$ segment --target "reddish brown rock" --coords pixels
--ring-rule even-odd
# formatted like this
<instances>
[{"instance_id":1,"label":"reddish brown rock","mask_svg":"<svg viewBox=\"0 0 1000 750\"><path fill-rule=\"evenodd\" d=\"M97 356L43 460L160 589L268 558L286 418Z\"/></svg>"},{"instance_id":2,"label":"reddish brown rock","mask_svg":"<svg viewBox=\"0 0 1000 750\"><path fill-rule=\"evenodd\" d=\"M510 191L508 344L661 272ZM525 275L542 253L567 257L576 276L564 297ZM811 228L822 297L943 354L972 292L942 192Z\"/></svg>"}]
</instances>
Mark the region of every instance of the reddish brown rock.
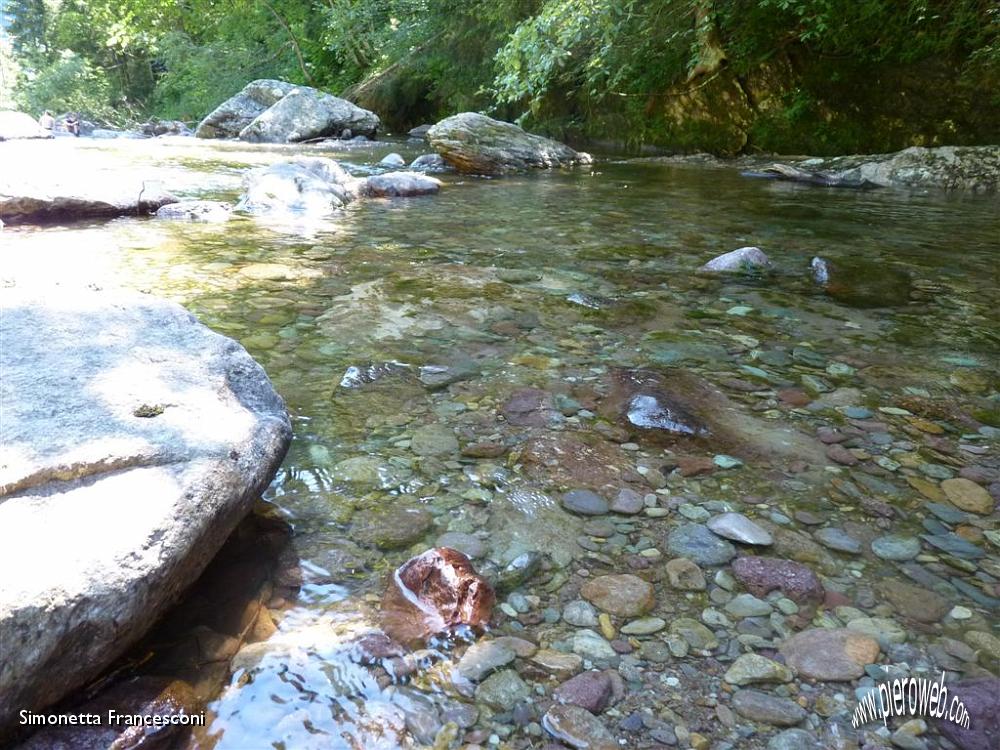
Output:
<instances>
[{"instance_id":1,"label":"reddish brown rock","mask_svg":"<svg viewBox=\"0 0 1000 750\"><path fill-rule=\"evenodd\" d=\"M783 642L779 649L787 664L801 676L822 681L850 681L863 676L865 666L875 662L879 653L879 645L874 639L859 632L844 628L814 628L797 633Z\"/></svg>"},{"instance_id":2,"label":"reddish brown rock","mask_svg":"<svg viewBox=\"0 0 1000 750\"><path fill-rule=\"evenodd\" d=\"M458 550L442 547L432 549L410 559L395 571L382 601L382 618L384 632L393 640L408 645L423 642L433 635L447 632L464 625L477 630L483 629L490 619L495 601L495 594L489 583L477 574L468 558Z\"/></svg>"},{"instance_id":3,"label":"reddish brown rock","mask_svg":"<svg viewBox=\"0 0 1000 750\"><path fill-rule=\"evenodd\" d=\"M712 458L701 456L677 456L677 467L681 476L687 477L710 473L714 471L716 467Z\"/></svg>"},{"instance_id":4,"label":"reddish brown rock","mask_svg":"<svg viewBox=\"0 0 1000 750\"><path fill-rule=\"evenodd\" d=\"M571 678L558 687L553 694L553 698L560 703L576 705L586 709L592 713L599 714L607 707L612 697L614 684L611 676L618 674L610 671L588 671Z\"/></svg>"},{"instance_id":5,"label":"reddish brown rock","mask_svg":"<svg viewBox=\"0 0 1000 750\"><path fill-rule=\"evenodd\" d=\"M631 460L618 446L598 438L588 443L579 438L560 433L543 435L526 442L521 454L521 459L530 478L552 485L570 486L617 493L626 480Z\"/></svg>"},{"instance_id":6,"label":"reddish brown rock","mask_svg":"<svg viewBox=\"0 0 1000 750\"><path fill-rule=\"evenodd\" d=\"M968 728L948 720L947 715L933 722L941 733L955 745L966 750L993 750L1000 746L1000 679L993 677L981 677L945 685L964 706L970 719Z\"/></svg>"},{"instance_id":7,"label":"reddish brown rock","mask_svg":"<svg viewBox=\"0 0 1000 750\"><path fill-rule=\"evenodd\" d=\"M558 419L559 415L553 404L552 397L543 390L532 388L525 388L514 392L500 408L500 412L511 425L518 426L543 427Z\"/></svg>"},{"instance_id":8,"label":"reddish brown rock","mask_svg":"<svg viewBox=\"0 0 1000 750\"><path fill-rule=\"evenodd\" d=\"M765 597L771 590L780 589L785 596L799 603L808 602L818 603L824 599L825 591L820 581L814 572L805 565L791 561L765 557L747 556L735 560L732 564L733 575L756 597Z\"/></svg>"},{"instance_id":9,"label":"reddish brown rock","mask_svg":"<svg viewBox=\"0 0 1000 750\"><path fill-rule=\"evenodd\" d=\"M852 466L859 463L859 459L846 448L838 443L832 443L826 449L826 454L829 459L841 465Z\"/></svg>"}]
</instances>

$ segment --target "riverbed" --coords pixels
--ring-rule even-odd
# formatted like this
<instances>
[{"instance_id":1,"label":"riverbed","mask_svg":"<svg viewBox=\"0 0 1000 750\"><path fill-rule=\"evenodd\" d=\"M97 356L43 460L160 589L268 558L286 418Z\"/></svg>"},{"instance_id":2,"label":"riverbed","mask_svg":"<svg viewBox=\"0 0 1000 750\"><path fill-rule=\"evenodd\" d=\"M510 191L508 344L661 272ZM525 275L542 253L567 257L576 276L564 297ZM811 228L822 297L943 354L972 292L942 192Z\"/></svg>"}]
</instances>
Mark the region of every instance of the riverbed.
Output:
<instances>
[{"instance_id":1,"label":"riverbed","mask_svg":"<svg viewBox=\"0 0 1000 750\"><path fill-rule=\"evenodd\" d=\"M1000 495L1000 201L995 197L926 191L829 189L743 178L738 171L598 158L592 166L492 179L444 174L438 196L358 201L327 219L275 221L241 216L210 224L139 217L2 230L2 285L122 286L179 301L212 328L239 341L263 365L292 414L295 438L284 464L234 548L232 566L218 565L212 596L253 585L220 617L210 602L187 600L163 630L123 662L123 674L170 674L193 685L209 719L179 746L205 749L448 747L451 736L484 746L541 747L549 738L541 721L555 688L575 672L597 667L618 674L599 721L628 747L768 748L778 723L732 706L741 687L722 678L744 650L775 656L782 641L805 627L853 627L879 641L888 670L970 678L997 673L1000 548L996 502ZM374 625L389 571L444 537L493 579L526 554L537 568L502 594L491 635L520 637L524 651L477 685L456 684L448 670L467 645L445 644L409 659L400 677L362 666L342 646ZM273 147L171 138L20 144L7 169L50 158L70 169L118 170L159 182L180 196L236 201L243 171L301 153L335 158L365 175L390 151L411 159L427 149L415 142ZM712 516L741 512L769 531L773 544L739 550L808 565L822 580L827 598L811 609L779 590L748 604L726 563L702 562L703 586L673 586L664 566ZM849 726L857 692L882 678L872 669L853 681L779 680L749 686L802 707L799 727L823 747L858 747L866 732ZM665 440L626 427L609 406L617 380L638 370L693 407L713 405L708 435ZM655 605L640 615L605 618L579 594L587 580L626 573L654 583ZM766 251L771 270L714 276L697 270L712 257L749 244ZM639 499L629 512L580 515L564 508L566 491L591 489L610 501L624 488ZM172 637L195 632L214 644L197 658L169 647ZM816 255L840 270L836 285L822 286L809 270ZM944 747L934 731L914 740ZM960 489L972 496L964 509L954 503Z\"/></svg>"}]
</instances>

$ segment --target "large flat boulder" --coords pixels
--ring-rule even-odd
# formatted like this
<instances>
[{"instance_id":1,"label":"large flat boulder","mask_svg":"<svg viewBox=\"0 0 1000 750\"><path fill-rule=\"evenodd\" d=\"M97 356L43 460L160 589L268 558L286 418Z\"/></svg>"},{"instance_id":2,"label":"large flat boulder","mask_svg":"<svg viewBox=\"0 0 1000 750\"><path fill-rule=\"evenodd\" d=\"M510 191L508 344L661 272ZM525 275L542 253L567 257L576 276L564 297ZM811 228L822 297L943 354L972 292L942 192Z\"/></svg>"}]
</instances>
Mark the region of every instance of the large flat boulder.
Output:
<instances>
[{"instance_id":1,"label":"large flat boulder","mask_svg":"<svg viewBox=\"0 0 1000 750\"><path fill-rule=\"evenodd\" d=\"M0 403L0 570L4 571L0 595L0 736L21 709L40 710L91 680L133 644L198 576L269 483L285 454L292 433L287 412L264 372L238 343L209 330L178 304L139 294L53 290L44 295L5 289L0 312Z\"/></svg>"},{"instance_id":2,"label":"large flat boulder","mask_svg":"<svg viewBox=\"0 0 1000 750\"><path fill-rule=\"evenodd\" d=\"M429 129L427 137L432 147L441 155L445 162L460 172L487 175L524 171L534 168L551 168L591 162L590 156L551 139L528 133L516 125L494 119L478 113L466 112L442 120Z\"/></svg>"},{"instance_id":3,"label":"large flat boulder","mask_svg":"<svg viewBox=\"0 0 1000 750\"><path fill-rule=\"evenodd\" d=\"M240 139L250 142L292 143L330 136L340 136L349 130L352 135L375 136L381 123L377 115L348 101L310 87L298 87L289 92L272 106L264 111L239 132Z\"/></svg>"},{"instance_id":4,"label":"large flat boulder","mask_svg":"<svg viewBox=\"0 0 1000 750\"><path fill-rule=\"evenodd\" d=\"M52 138L52 133L43 129L34 118L27 114L11 110L0 110L0 141L23 139Z\"/></svg>"},{"instance_id":5,"label":"large flat boulder","mask_svg":"<svg viewBox=\"0 0 1000 750\"><path fill-rule=\"evenodd\" d=\"M272 79L259 79L250 82L238 93L221 104L204 118L195 130L195 135L200 138L234 138L257 117L296 87L292 84Z\"/></svg>"},{"instance_id":6,"label":"large flat boulder","mask_svg":"<svg viewBox=\"0 0 1000 750\"><path fill-rule=\"evenodd\" d=\"M60 176L53 170L44 170L27 181L23 175L0 175L0 219L8 224L41 223L99 217L111 217L125 215L150 215L165 205L177 202L177 198L157 183L134 179L123 179L121 175L112 173L94 173Z\"/></svg>"}]
</instances>

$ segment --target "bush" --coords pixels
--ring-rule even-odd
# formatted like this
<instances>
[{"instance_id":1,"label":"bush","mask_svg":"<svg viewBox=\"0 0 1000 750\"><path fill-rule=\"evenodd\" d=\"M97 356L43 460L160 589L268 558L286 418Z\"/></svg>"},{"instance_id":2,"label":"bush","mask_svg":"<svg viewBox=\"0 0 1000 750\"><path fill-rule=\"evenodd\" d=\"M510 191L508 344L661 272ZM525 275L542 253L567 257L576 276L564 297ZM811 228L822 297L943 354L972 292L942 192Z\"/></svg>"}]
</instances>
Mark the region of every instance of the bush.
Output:
<instances>
[{"instance_id":1,"label":"bush","mask_svg":"<svg viewBox=\"0 0 1000 750\"><path fill-rule=\"evenodd\" d=\"M112 101L112 86L106 74L83 57L69 50L61 53L56 60L31 73L22 73L16 88L15 101L20 109L35 116L47 109L56 113L77 112L87 119L102 123L115 123L121 120L123 113L116 110Z\"/></svg>"}]
</instances>

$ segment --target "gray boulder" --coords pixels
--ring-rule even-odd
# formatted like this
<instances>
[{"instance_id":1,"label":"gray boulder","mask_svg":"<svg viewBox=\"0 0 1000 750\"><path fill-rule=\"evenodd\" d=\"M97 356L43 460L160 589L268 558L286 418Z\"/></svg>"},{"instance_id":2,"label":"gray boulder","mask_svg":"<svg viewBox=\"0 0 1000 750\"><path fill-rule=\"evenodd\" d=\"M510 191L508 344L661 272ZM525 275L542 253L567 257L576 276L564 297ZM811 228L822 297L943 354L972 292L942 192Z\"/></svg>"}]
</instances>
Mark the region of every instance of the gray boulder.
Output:
<instances>
[{"instance_id":1,"label":"gray boulder","mask_svg":"<svg viewBox=\"0 0 1000 750\"><path fill-rule=\"evenodd\" d=\"M43 129L33 117L24 113L10 110L0 110L0 141L23 139L36 139L53 137L51 132Z\"/></svg>"},{"instance_id":2,"label":"gray boulder","mask_svg":"<svg viewBox=\"0 0 1000 750\"><path fill-rule=\"evenodd\" d=\"M309 87L297 87L290 91L272 106L259 114L238 133L242 140L253 142L284 143L297 142L330 136L339 136L347 129L354 135L375 136L380 125L379 116L348 101Z\"/></svg>"},{"instance_id":3,"label":"gray boulder","mask_svg":"<svg viewBox=\"0 0 1000 750\"><path fill-rule=\"evenodd\" d=\"M448 171L448 167L444 160L440 154L435 153L433 154L423 154L414 159L409 165L409 169L414 171L429 172L443 172Z\"/></svg>"},{"instance_id":4,"label":"gray boulder","mask_svg":"<svg viewBox=\"0 0 1000 750\"><path fill-rule=\"evenodd\" d=\"M761 249L748 245L718 256L705 263L699 270L705 272L730 273L754 269L765 269L771 266L769 258Z\"/></svg>"},{"instance_id":5,"label":"gray boulder","mask_svg":"<svg viewBox=\"0 0 1000 750\"><path fill-rule=\"evenodd\" d=\"M259 79L249 83L238 93L221 104L201 121L195 132L196 136L202 138L234 138L257 117L291 91L296 88L293 84L271 79Z\"/></svg>"},{"instance_id":6,"label":"gray boulder","mask_svg":"<svg viewBox=\"0 0 1000 750\"><path fill-rule=\"evenodd\" d=\"M251 170L244 176L245 192L235 210L257 215L280 213L324 215L355 200L361 194L364 181L353 177L334 160L320 157L303 157Z\"/></svg>"},{"instance_id":7,"label":"gray boulder","mask_svg":"<svg viewBox=\"0 0 1000 750\"><path fill-rule=\"evenodd\" d=\"M0 317L3 420L0 424L0 569L8 572L0 589L0 735L21 709L41 710L90 681L147 632L159 616L196 579L271 480L288 447L292 428L284 405L261 368L239 344L208 329L177 304L144 295L87 291L33 294L5 289Z\"/></svg>"},{"instance_id":8,"label":"gray boulder","mask_svg":"<svg viewBox=\"0 0 1000 750\"><path fill-rule=\"evenodd\" d=\"M416 196L437 193L442 185L441 181L427 175L413 172L398 171L368 177L363 188L365 194L371 197L399 197Z\"/></svg>"},{"instance_id":9,"label":"gray boulder","mask_svg":"<svg viewBox=\"0 0 1000 750\"><path fill-rule=\"evenodd\" d=\"M591 157L556 141L526 132L516 125L494 119L478 113L466 112L441 120L428 131L427 137L431 145L447 163L459 172L488 175L522 171L534 168L548 168L590 163Z\"/></svg>"},{"instance_id":10,"label":"gray boulder","mask_svg":"<svg viewBox=\"0 0 1000 750\"><path fill-rule=\"evenodd\" d=\"M408 130L408 137L412 139L426 140L428 131L433 127L433 124L425 123Z\"/></svg>"},{"instance_id":11,"label":"gray boulder","mask_svg":"<svg viewBox=\"0 0 1000 750\"><path fill-rule=\"evenodd\" d=\"M60 220L96 217L109 217L129 214L142 215L153 213L162 206L176 202L176 198L157 183L133 179L124 179L118 174L88 174L76 178L63 180L53 171L39 172L35 179L25 180L23 175L0 175L0 218L8 224L25 223L41 223Z\"/></svg>"}]
</instances>

